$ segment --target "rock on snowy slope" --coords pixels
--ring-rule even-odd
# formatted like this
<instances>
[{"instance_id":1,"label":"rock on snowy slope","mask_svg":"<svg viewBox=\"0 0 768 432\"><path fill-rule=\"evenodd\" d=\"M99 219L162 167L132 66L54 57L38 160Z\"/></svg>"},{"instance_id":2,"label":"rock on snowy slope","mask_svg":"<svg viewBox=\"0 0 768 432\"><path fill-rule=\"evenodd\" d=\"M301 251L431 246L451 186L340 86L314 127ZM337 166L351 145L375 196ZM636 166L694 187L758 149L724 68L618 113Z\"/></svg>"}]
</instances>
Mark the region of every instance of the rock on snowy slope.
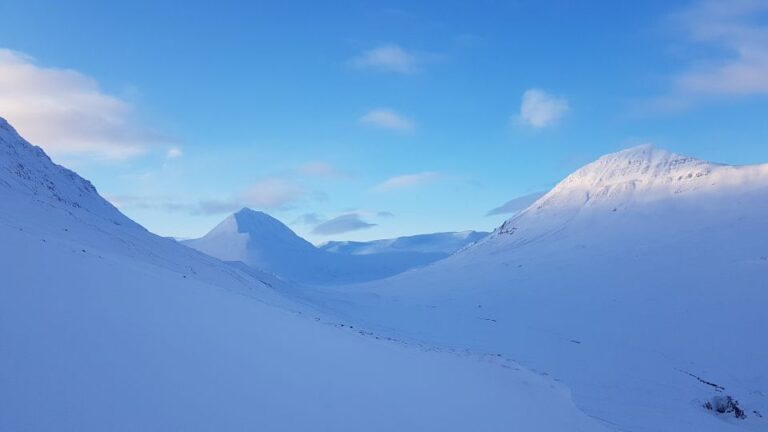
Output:
<instances>
[{"instance_id":1,"label":"rock on snowy slope","mask_svg":"<svg viewBox=\"0 0 768 432\"><path fill-rule=\"evenodd\" d=\"M487 236L488 232L468 231L460 232L447 232L424 234L363 242L353 241L330 241L320 246L321 249L331 252L356 255L363 255L380 253L411 252L434 254L443 258Z\"/></svg>"},{"instance_id":2,"label":"rock on snowy slope","mask_svg":"<svg viewBox=\"0 0 768 432\"><path fill-rule=\"evenodd\" d=\"M418 266L424 265L445 257L442 253L430 252L402 251L364 255L336 254L316 247L297 235L281 222L265 213L245 208L228 217L202 238L183 241L183 244L225 261L240 261L252 267L273 273L283 278L301 283L325 285L329 284L352 283L384 278Z\"/></svg>"},{"instance_id":3,"label":"rock on snowy slope","mask_svg":"<svg viewBox=\"0 0 768 432\"><path fill-rule=\"evenodd\" d=\"M768 429L768 346L764 337L768 327L768 165L736 166L709 163L645 145L602 157L569 176L547 194L478 243L432 265L385 280L340 290L340 302L329 301L327 294L317 302L324 308L342 313L363 324L399 337L460 349L498 353L560 380L573 389L575 401L582 410L625 431L715 431ZM704 408L727 396L738 402L745 415L744 419ZM307 299L318 294L307 290Z\"/></svg>"},{"instance_id":4,"label":"rock on snowy slope","mask_svg":"<svg viewBox=\"0 0 768 432\"><path fill-rule=\"evenodd\" d=\"M54 165L42 151L23 141L6 122L0 118L0 405L0 431L162 431L259 430L282 431L325 430L507 430L512 423L530 431L601 430L602 425L575 409L565 388L530 372L499 367L499 360L482 361L380 341L321 316L316 319L276 294L290 288L253 268L245 272L146 231L103 200L89 183L67 169Z\"/></svg>"}]
</instances>

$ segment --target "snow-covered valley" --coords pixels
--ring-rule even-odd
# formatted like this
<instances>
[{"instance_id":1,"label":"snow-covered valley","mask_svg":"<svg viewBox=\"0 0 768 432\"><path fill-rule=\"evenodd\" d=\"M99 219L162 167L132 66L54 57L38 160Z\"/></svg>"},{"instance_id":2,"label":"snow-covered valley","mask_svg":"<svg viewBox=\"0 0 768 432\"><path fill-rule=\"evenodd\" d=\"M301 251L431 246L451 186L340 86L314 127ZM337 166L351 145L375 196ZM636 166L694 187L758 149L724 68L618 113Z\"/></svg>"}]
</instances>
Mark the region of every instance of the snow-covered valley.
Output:
<instances>
[{"instance_id":1,"label":"snow-covered valley","mask_svg":"<svg viewBox=\"0 0 768 432\"><path fill-rule=\"evenodd\" d=\"M342 286L305 286L254 267L227 263L146 231L102 199L88 181L52 163L43 152L22 140L4 120L0 120L0 407L0 430L63 431L116 430L379 430L694 431L766 430L768 423L768 345L763 334L768 327L768 165L739 167L711 164L644 146L607 156L579 170L490 235L435 263L422 263L389 278ZM745 418L704 408L728 396L738 401ZM231 239L245 225L254 236L268 219L257 214L254 222L222 227ZM245 260L236 245L223 245L224 260ZM321 263L315 268L295 270L308 281L327 268Z\"/></svg>"},{"instance_id":2,"label":"snow-covered valley","mask_svg":"<svg viewBox=\"0 0 768 432\"><path fill-rule=\"evenodd\" d=\"M524 212L512 218L483 241L431 266L370 284L306 293L322 309L379 331L440 346L497 354L516 361L568 385L579 408L621 431L673 431L766 430L768 406L768 348L764 338L768 317L768 165L739 167L711 164L645 146L607 156L575 172ZM732 413L716 415L702 408L707 402L728 396L738 401L747 418L739 419Z\"/></svg>"},{"instance_id":3,"label":"snow-covered valley","mask_svg":"<svg viewBox=\"0 0 768 432\"><path fill-rule=\"evenodd\" d=\"M0 431L270 430L507 430L510 424L537 430L606 430L603 425L576 409L567 387L497 357L451 352L385 338L313 310L295 298L295 286L257 270L244 271L142 229L101 198L90 184L73 173L53 164L42 151L21 140L5 121L0 121L0 261L3 267L0 300Z\"/></svg>"}]
</instances>

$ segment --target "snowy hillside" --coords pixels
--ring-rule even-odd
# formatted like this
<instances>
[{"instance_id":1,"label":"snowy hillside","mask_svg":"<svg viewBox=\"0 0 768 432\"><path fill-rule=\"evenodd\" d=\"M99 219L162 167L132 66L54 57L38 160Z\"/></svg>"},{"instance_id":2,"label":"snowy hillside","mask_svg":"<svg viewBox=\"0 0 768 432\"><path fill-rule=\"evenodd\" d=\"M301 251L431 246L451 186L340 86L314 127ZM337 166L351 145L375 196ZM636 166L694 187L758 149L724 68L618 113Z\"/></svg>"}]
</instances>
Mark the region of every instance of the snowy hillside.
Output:
<instances>
[{"instance_id":1,"label":"snowy hillside","mask_svg":"<svg viewBox=\"0 0 768 432\"><path fill-rule=\"evenodd\" d=\"M4 120L0 119L0 343L0 431L203 431L220 430L235 431L508 430L510 425L545 431L606 430L601 423L576 410L565 387L501 359L448 353L410 346L308 310L286 299L295 288L251 268L246 272L143 230L102 199L87 181L55 164L40 150L23 141Z\"/></svg>"},{"instance_id":2,"label":"snowy hillside","mask_svg":"<svg viewBox=\"0 0 768 432\"><path fill-rule=\"evenodd\" d=\"M406 250L393 252L361 255L337 254L316 247L297 235L278 220L262 212L245 208L228 217L202 238L184 241L181 243L224 261L240 261L254 268L270 272L288 280L310 284L332 284L360 282L384 278L412 268L431 263L447 255L435 252L414 252Z\"/></svg>"},{"instance_id":3,"label":"snowy hillside","mask_svg":"<svg viewBox=\"0 0 768 432\"><path fill-rule=\"evenodd\" d=\"M331 241L324 244L319 248L330 252L357 255L362 255L380 253L407 252L413 252L433 254L439 254L445 257L468 245L473 243L487 236L488 232L464 231L462 232L450 232L425 234L364 242L348 241Z\"/></svg>"},{"instance_id":4,"label":"snowy hillside","mask_svg":"<svg viewBox=\"0 0 768 432\"><path fill-rule=\"evenodd\" d=\"M475 245L430 266L387 279L337 291L337 301L312 291L304 293L323 309L398 337L459 349L499 354L554 378L572 388L576 404L588 414L622 431L693 431L768 430L768 345L765 334L768 327L768 165L736 166L714 164L647 146L642 146L605 156L573 173L542 198ZM721 414L704 407L722 405L730 397L738 402L745 418L736 418L737 410Z\"/></svg>"}]
</instances>

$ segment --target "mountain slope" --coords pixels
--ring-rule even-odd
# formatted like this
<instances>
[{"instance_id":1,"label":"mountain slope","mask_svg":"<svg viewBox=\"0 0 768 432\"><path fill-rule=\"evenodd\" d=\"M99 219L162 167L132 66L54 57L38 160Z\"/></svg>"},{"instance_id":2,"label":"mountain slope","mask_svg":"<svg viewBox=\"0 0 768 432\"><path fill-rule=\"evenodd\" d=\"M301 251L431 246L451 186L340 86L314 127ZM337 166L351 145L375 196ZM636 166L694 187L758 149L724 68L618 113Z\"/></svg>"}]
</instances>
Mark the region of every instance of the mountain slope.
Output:
<instances>
[{"instance_id":1,"label":"mountain slope","mask_svg":"<svg viewBox=\"0 0 768 432\"><path fill-rule=\"evenodd\" d=\"M338 294L345 302L320 301L319 306L398 337L460 349L499 354L559 379L573 389L576 404L589 414L627 431L696 431L765 430L768 407L768 345L763 342L768 317L768 165L738 167L711 163L644 146L605 156L575 172L546 195L478 243L432 265L385 280L345 289ZM735 398L746 412L746 419L736 419L733 413L717 415L702 406L726 395Z\"/></svg>"},{"instance_id":2,"label":"mountain slope","mask_svg":"<svg viewBox=\"0 0 768 432\"><path fill-rule=\"evenodd\" d=\"M424 253L405 251L360 255L336 254L316 247L297 235L278 220L264 213L245 208L228 217L202 238L183 241L185 245L225 261L240 261L254 268L273 273L283 278L301 283L316 284L335 284L360 282L384 278L413 268L433 262L446 256L440 252Z\"/></svg>"},{"instance_id":3,"label":"mountain slope","mask_svg":"<svg viewBox=\"0 0 768 432\"><path fill-rule=\"evenodd\" d=\"M461 232L449 232L425 234L364 242L348 241L330 241L319 247L330 252L357 255L363 255L379 253L412 252L434 254L439 254L445 257L487 236L488 232L468 231Z\"/></svg>"},{"instance_id":4,"label":"mountain slope","mask_svg":"<svg viewBox=\"0 0 768 432\"><path fill-rule=\"evenodd\" d=\"M602 425L576 410L565 387L527 371L499 367L498 360L461 357L378 340L322 315L309 315L309 311L283 297L295 288L251 268L245 272L142 229L101 198L90 184L72 172L53 164L43 152L23 141L4 120L0 119L0 354L0 431L121 431L382 430L507 430L509 424L540 430L603 430Z\"/></svg>"}]
</instances>

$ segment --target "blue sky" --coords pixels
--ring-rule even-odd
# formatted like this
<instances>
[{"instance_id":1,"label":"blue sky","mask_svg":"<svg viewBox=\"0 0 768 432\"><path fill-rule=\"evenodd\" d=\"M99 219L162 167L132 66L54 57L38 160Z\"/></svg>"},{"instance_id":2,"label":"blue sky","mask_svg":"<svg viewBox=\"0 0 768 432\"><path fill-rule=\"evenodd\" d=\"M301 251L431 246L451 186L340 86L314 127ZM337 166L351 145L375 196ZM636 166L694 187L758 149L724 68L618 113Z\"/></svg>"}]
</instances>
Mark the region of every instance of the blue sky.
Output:
<instances>
[{"instance_id":1,"label":"blue sky","mask_svg":"<svg viewBox=\"0 0 768 432\"><path fill-rule=\"evenodd\" d=\"M494 228L510 214L485 215L508 201L549 188L574 169L605 153L644 142L710 160L738 164L768 162L768 0L707 1L589 2L550 1L404 2L314 2L84 1L4 0L0 5L0 112L27 138L88 179L124 212L160 235L199 237L234 209L247 205L269 212L312 241L378 238L426 232Z\"/></svg>"}]
</instances>

